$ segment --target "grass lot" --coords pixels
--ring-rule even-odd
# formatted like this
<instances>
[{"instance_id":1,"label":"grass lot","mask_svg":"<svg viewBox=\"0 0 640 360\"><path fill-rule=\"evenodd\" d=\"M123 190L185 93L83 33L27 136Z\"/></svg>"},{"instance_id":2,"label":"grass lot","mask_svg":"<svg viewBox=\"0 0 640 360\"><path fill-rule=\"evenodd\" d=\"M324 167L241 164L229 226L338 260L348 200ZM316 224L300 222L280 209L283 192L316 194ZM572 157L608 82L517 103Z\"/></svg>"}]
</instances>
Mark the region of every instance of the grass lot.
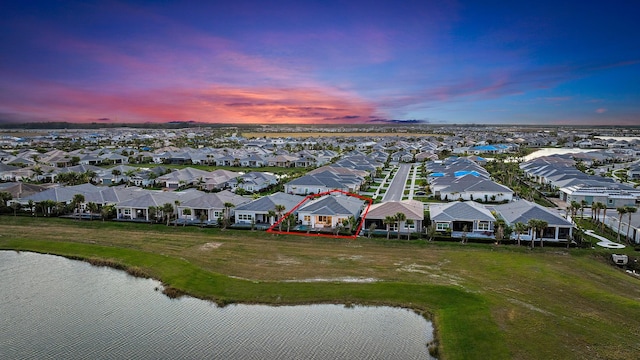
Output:
<instances>
[{"instance_id":1,"label":"grass lot","mask_svg":"<svg viewBox=\"0 0 640 360\"><path fill-rule=\"evenodd\" d=\"M261 132L243 132L242 136L246 138L284 138L288 137L292 138L327 137L327 136L332 137L396 137L400 136L405 137L410 136L417 137L440 136L444 136L442 135L425 133L420 134L373 132L337 132L333 133L321 132L267 132L269 133Z\"/></svg>"},{"instance_id":2,"label":"grass lot","mask_svg":"<svg viewBox=\"0 0 640 360\"><path fill-rule=\"evenodd\" d=\"M259 232L173 227L157 225L0 216L0 249L26 250L87 258L112 259L127 266L135 266L173 287L198 297L223 303L238 302L281 304L320 302L398 305L422 310L432 314L440 341L440 357L446 359L636 359L640 349L640 281L603 261L606 250L568 250L557 248L528 250L523 247L413 241L392 241L365 238L354 240L271 235ZM346 283L338 280L345 277L380 279L374 283ZM282 282L309 279L331 279L326 282Z\"/></svg>"}]
</instances>

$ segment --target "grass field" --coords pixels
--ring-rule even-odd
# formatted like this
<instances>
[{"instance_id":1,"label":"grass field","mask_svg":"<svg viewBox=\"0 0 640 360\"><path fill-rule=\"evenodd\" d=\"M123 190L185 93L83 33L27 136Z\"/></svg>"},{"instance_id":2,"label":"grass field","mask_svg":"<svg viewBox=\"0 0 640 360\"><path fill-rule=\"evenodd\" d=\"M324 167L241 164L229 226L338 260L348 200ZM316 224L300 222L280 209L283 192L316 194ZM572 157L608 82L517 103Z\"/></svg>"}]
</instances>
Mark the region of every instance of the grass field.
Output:
<instances>
[{"instance_id":1,"label":"grass field","mask_svg":"<svg viewBox=\"0 0 640 360\"><path fill-rule=\"evenodd\" d=\"M172 227L157 225L0 216L0 249L26 250L85 258L111 259L126 266L138 268L168 285L195 296L223 303L238 302L276 304L314 303L343 303L386 304L413 308L430 313L437 329L441 359L636 359L640 350L640 281L604 261L607 251L551 248L529 250L523 247L413 241L390 241L364 238L353 240L272 235L261 232ZM377 279L372 283L343 283L344 278Z\"/></svg>"},{"instance_id":2,"label":"grass field","mask_svg":"<svg viewBox=\"0 0 640 360\"><path fill-rule=\"evenodd\" d=\"M394 137L401 136L405 137L410 136L426 137L431 136L441 136L445 137L447 135L423 133L396 133L374 132L335 132L331 133L323 132L243 132L242 136L246 138L284 138L288 137L293 138L325 137L329 136L334 137Z\"/></svg>"}]
</instances>

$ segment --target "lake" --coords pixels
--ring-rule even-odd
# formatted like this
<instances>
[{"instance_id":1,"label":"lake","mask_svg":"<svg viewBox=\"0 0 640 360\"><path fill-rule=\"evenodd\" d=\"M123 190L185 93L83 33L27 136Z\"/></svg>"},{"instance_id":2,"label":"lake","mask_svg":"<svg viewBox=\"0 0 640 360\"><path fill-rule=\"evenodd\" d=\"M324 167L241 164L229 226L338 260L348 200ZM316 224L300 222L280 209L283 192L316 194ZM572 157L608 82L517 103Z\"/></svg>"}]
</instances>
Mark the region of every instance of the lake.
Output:
<instances>
[{"instance_id":1,"label":"lake","mask_svg":"<svg viewBox=\"0 0 640 360\"><path fill-rule=\"evenodd\" d=\"M401 359L431 359L426 344L433 340L432 323L413 311L399 308L337 305L271 306L238 304L220 308L213 303L189 297L170 299L160 292L161 284L156 280L135 278L123 272L61 257L24 252L0 251L0 358L5 359L120 359L125 358L148 359Z\"/></svg>"}]
</instances>

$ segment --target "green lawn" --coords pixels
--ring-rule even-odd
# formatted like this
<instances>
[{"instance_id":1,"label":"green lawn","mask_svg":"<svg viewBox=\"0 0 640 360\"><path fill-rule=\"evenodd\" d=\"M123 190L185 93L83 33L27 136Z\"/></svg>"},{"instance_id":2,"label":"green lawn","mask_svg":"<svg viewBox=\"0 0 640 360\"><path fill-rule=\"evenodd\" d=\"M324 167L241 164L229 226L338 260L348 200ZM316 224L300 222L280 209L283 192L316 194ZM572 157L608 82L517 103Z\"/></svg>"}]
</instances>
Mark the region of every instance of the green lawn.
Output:
<instances>
[{"instance_id":1,"label":"green lawn","mask_svg":"<svg viewBox=\"0 0 640 360\"><path fill-rule=\"evenodd\" d=\"M191 295L221 303L240 302L273 304L340 303L384 304L413 308L430 314L438 331L440 359L578 359L591 358L622 359L636 358L640 348L638 337L640 313L640 280L630 276L606 262L608 251L552 248L529 250L523 247L414 241L359 238L355 240L274 235L261 232L173 227L159 225L0 216L0 248L51 253L72 257L109 259L126 267L136 267L174 288ZM378 279L373 283L346 283L339 280L346 277ZM320 279L330 280L325 282L286 282L282 280Z\"/></svg>"}]
</instances>

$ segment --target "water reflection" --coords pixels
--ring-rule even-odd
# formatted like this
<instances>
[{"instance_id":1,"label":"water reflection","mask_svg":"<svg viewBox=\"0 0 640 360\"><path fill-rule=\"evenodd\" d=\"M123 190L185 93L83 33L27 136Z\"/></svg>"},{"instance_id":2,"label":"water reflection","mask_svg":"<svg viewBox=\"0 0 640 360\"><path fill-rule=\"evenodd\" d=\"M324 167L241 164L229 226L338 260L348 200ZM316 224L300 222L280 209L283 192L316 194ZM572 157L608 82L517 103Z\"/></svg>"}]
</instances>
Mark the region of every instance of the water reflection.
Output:
<instances>
[{"instance_id":1,"label":"water reflection","mask_svg":"<svg viewBox=\"0 0 640 360\"><path fill-rule=\"evenodd\" d=\"M426 343L432 340L432 325L420 316L409 310L385 307L347 307L336 305L288 306L278 307L247 305L235 305L219 308L212 303L188 297L172 300L153 289L161 285L155 280L133 278L123 272L49 255L0 251L0 323L0 351L3 359L46 358L84 359L88 358L199 359L387 359L391 358L414 359L429 359Z\"/></svg>"}]
</instances>

